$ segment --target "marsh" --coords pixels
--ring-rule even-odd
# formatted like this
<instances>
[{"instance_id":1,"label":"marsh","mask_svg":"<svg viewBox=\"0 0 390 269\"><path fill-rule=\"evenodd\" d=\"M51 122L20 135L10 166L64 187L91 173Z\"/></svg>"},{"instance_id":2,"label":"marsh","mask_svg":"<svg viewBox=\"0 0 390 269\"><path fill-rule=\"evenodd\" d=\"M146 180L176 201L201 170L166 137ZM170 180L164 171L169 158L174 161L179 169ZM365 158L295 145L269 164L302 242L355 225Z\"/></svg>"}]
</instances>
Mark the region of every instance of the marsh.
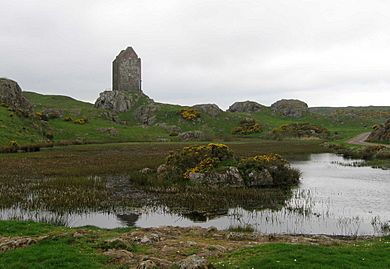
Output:
<instances>
[{"instance_id":1,"label":"marsh","mask_svg":"<svg viewBox=\"0 0 390 269\"><path fill-rule=\"evenodd\" d=\"M239 189L175 186L144 186L133 179L133 173L141 168L158 166L168 152L184 147L186 143L155 144L131 143L121 144L73 146L65 148L55 148L36 153L1 155L1 185L0 192L1 208L0 219L30 219L55 223L70 226L93 225L106 228L130 226L153 227L165 225L215 227L222 229L233 227L250 227L262 233L293 234L364 235L382 235L388 233L390 216L389 203L387 192L390 188L390 172L386 170L355 166L357 160L349 160L334 154L325 153L317 141L259 141L247 143L232 143L228 144L241 156L246 156L273 151L284 155L297 168L302 172L301 182L297 187L282 188Z\"/></svg>"}]
</instances>

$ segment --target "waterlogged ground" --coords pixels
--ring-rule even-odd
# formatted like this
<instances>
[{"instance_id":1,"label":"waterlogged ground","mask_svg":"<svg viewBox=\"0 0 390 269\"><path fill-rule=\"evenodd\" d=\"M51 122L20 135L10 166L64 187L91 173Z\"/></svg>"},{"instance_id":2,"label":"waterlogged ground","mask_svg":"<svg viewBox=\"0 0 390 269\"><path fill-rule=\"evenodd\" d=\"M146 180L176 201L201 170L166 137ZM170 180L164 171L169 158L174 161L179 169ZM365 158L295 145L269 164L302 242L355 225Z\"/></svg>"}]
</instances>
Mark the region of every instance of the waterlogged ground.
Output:
<instances>
[{"instance_id":1,"label":"waterlogged ground","mask_svg":"<svg viewBox=\"0 0 390 269\"><path fill-rule=\"evenodd\" d=\"M102 152L97 149L78 149L70 159L67 154L55 152L44 156L37 154L22 160L14 159L24 164L25 172L15 173L10 181L3 176L0 190L2 205L0 219L31 219L73 226L93 225L108 228L129 226L152 227L168 225L185 227L187 226L216 227L223 230L233 227L250 227L262 233L298 234L359 235L381 235L389 233L390 209L390 199L388 195L390 188L390 171L356 166L356 161L350 161L329 153L306 154L293 158L285 152L286 145L273 145L266 141L264 145L254 144L233 145L241 155L251 155L275 150L292 158L292 164L303 172L302 181L298 187L286 190L268 189L242 191L153 187L135 188L131 181L129 174L132 169L155 165L159 163L166 152L178 147L177 145L149 146L132 145L125 149L119 147ZM55 167L43 177L41 170L35 170L31 168L38 159L41 163L54 161L60 166L56 171ZM80 163L75 172L63 168L73 162ZM108 174L101 166L110 159L117 164L108 164ZM9 166L11 160L4 158L0 161ZM91 175L94 164L98 173ZM289 145L297 150L303 145ZM311 151L315 151L315 145L311 144Z\"/></svg>"}]
</instances>

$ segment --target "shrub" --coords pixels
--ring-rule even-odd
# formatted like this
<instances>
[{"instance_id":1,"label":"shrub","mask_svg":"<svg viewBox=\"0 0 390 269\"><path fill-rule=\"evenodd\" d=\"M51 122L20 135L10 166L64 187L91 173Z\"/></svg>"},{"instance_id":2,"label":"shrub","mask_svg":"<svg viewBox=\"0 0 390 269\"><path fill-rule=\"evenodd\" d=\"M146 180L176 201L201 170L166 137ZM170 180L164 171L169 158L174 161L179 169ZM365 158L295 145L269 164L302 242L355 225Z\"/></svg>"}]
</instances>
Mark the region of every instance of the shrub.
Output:
<instances>
[{"instance_id":1,"label":"shrub","mask_svg":"<svg viewBox=\"0 0 390 269\"><path fill-rule=\"evenodd\" d=\"M54 139L54 135L52 131L46 131L44 134L44 135L47 139L52 140Z\"/></svg>"},{"instance_id":2,"label":"shrub","mask_svg":"<svg viewBox=\"0 0 390 269\"><path fill-rule=\"evenodd\" d=\"M14 147L15 147L15 148L19 146L16 140L13 140L9 141L9 146Z\"/></svg>"},{"instance_id":3,"label":"shrub","mask_svg":"<svg viewBox=\"0 0 390 269\"><path fill-rule=\"evenodd\" d=\"M240 126L233 129L232 132L234 134L248 135L249 134L258 133L262 131L262 126L253 119L247 118L240 121Z\"/></svg>"},{"instance_id":4,"label":"shrub","mask_svg":"<svg viewBox=\"0 0 390 269\"><path fill-rule=\"evenodd\" d=\"M252 157L242 159L239 163L238 168L245 181L250 179L250 174L254 171L260 172L264 171L268 171L272 177L273 181L273 185L286 185L297 184L301 175L300 171L291 167L288 161L282 158L280 155L276 154L270 153L271 154L259 155Z\"/></svg>"},{"instance_id":5,"label":"shrub","mask_svg":"<svg viewBox=\"0 0 390 269\"><path fill-rule=\"evenodd\" d=\"M216 185L222 182L227 185L232 184L241 184L250 187L273 186L283 186L295 184L299 182L300 175L299 171L291 167L289 163L279 155L275 154L269 154L241 159L237 158L228 146L221 144L210 144L204 145L186 147L179 151L170 153L166 160L165 164L161 166L157 169L158 178L173 181L185 179L196 178L195 182L201 182L204 184L212 184L217 181ZM200 175L194 175L194 173L200 173ZM258 172L255 176L253 172Z\"/></svg>"},{"instance_id":6,"label":"shrub","mask_svg":"<svg viewBox=\"0 0 390 269\"><path fill-rule=\"evenodd\" d=\"M378 159L390 159L390 148L384 148L380 150L376 153L375 157Z\"/></svg>"},{"instance_id":7,"label":"shrub","mask_svg":"<svg viewBox=\"0 0 390 269\"><path fill-rule=\"evenodd\" d=\"M73 121L72 117L70 116L64 116L64 121L70 122L68 121Z\"/></svg>"},{"instance_id":8,"label":"shrub","mask_svg":"<svg viewBox=\"0 0 390 269\"><path fill-rule=\"evenodd\" d=\"M186 109L181 109L179 113L182 118L189 121L192 121L200 117L200 113L196 110L192 108L184 108Z\"/></svg>"},{"instance_id":9,"label":"shrub","mask_svg":"<svg viewBox=\"0 0 390 269\"><path fill-rule=\"evenodd\" d=\"M361 158L366 159L364 160L373 159L377 154L378 153L386 148L387 147L379 145L375 145L373 146L368 146L361 149L359 153L360 153Z\"/></svg>"},{"instance_id":10,"label":"shrub","mask_svg":"<svg viewBox=\"0 0 390 269\"><path fill-rule=\"evenodd\" d=\"M35 112L35 117L40 120L47 121L48 121L48 119L47 115L46 115L41 112Z\"/></svg>"},{"instance_id":11,"label":"shrub","mask_svg":"<svg viewBox=\"0 0 390 269\"><path fill-rule=\"evenodd\" d=\"M172 167L176 167L173 177L177 176L186 178L192 172L205 172L217 167L225 163L237 161L231 149L225 145L221 144L209 144L207 145L203 145L186 147L178 152L172 153L167 157L166 161L166 165Z\"/></svg>"},{"instance_id":12,"label":"shrub","mask_svg":"<svg viewBox=\"0 0 390 269\"><path fill-rule=\"evenodd\" d=\"M300 137L298 138L306 137L310 137L327 138L331 135L330 134L329 130L320 126L309 124L311 123L294 123L290 124L286 124L279 127L273 129L272 132L275 138L288 137Z\"/></svg>"},{"instance_id":13,"label":"shrub","mask_svg":"<svg viewBox=\"0 0 390 269\"><path fill-rule=\"evenodd\" d=\"M81 118L73 120L73 123L83 125L87 123L87 119L83 118Z\"/></svg>"}]
</instances>

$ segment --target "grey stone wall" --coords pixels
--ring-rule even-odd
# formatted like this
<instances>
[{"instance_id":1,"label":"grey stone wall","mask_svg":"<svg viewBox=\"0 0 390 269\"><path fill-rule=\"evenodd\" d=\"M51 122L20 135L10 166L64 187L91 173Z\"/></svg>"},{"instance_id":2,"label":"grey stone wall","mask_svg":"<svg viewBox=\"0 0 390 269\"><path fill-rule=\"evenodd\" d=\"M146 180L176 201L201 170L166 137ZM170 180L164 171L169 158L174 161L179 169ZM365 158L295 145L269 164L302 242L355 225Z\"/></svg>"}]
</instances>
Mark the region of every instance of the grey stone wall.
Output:
<instances>
[{"instance_id":1,"label":"grey stone wall","mask_svg":"<svg viewBox=\"0 0 390 269\"><path fill-rule=\"evenodd\" d=\"M113 91L132 92L141 93L141 60L135 52L131 46L126 49L121 51L113 62Z\"/></svg>"}]
</instances>

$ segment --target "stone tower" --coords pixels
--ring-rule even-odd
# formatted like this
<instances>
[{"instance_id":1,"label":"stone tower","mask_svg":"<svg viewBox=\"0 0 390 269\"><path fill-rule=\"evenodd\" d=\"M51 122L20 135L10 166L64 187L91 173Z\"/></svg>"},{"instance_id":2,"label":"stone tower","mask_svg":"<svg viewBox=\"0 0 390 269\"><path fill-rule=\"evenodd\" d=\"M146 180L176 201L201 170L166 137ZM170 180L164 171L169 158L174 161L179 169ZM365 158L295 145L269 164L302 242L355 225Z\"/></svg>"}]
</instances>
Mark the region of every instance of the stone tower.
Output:
<instances>
[{"instance_id":1,"label":"stone tower","mask_svg":"<svg viewBox=\"0 0 390 269\"><path fill-rule=\"evenodd\" d=\"M141 84L141 60L136 53L132 47L128 47L127 49L123 50L118 54L113 62L113 79L112 90L115 91L134 93L142 93Z\"/></svg>"}]
</instances>

